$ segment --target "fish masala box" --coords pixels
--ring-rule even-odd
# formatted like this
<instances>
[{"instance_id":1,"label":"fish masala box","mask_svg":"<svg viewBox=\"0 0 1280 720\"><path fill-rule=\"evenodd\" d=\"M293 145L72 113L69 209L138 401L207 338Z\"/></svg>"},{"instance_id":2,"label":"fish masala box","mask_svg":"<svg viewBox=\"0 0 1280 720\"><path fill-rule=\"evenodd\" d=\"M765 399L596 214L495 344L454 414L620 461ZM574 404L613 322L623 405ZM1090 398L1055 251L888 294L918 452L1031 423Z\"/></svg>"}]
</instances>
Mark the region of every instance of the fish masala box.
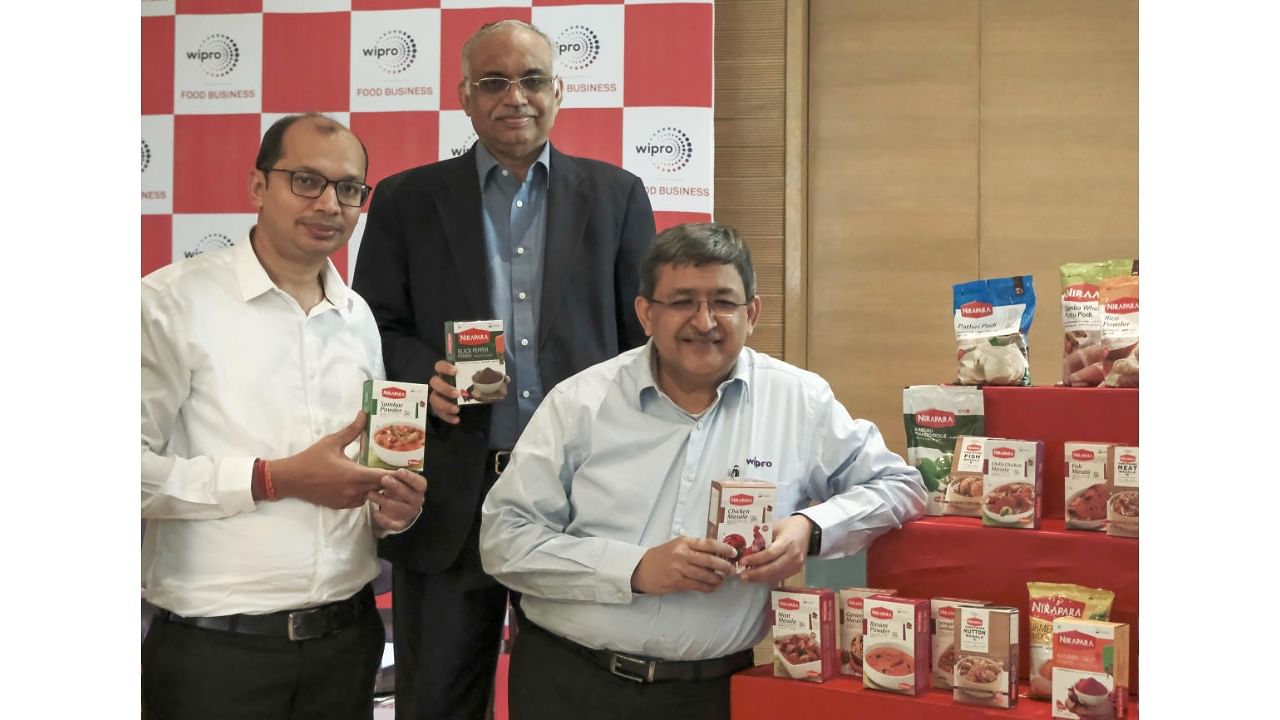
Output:
<instances>
[{"instance_id":1,"label":"fish masala box","mask_svg":"<svg viewBox=\"0 0 1280 720\"><path fill-rule=\"evenodd\" d=\"M362 407L369 417L365 431L362 435L358 461L367 467L393 470L403 468L421 472L424 464L427 427L427 403L429 386L422 384L374 380L366 380L363 387Z\"/></svg>"}]
</instances>

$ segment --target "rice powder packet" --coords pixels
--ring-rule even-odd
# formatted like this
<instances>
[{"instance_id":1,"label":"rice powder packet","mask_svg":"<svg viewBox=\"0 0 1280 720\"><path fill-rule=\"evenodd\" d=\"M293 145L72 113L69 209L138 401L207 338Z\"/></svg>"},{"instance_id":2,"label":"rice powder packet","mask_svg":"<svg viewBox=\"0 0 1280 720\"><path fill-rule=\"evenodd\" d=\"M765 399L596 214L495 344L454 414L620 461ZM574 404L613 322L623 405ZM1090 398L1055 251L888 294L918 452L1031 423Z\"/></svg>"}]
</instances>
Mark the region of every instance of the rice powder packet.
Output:
<instances>
[{"instance_id":1,"label":"rice powder packet","mask_svg":"<svg viewBox=\"0 0 1280 720\"><path fill-rule=\"evenodd\" d=\"M1031 385L1027 338L1034 315L1036 303L1032 277L1027 275L973 281L953 286L953 322L957 347L957 383L963 385Z\"/></svg>"},{"instance_id":2,"label":"rice powder packet","mask_svg":"<svg viewBox=\"0 0 1280 720\"><path fill-rule=\"evenodd\" d=\"M905 387L903 391L903 414L907 444L907 461L921 473L928 495L926 515L945 515L947 491L951 479L956 438L962 436L980 436L984 434L984 402L981 388L970 386L921 385Z\"/></svg>"}]
</instances>

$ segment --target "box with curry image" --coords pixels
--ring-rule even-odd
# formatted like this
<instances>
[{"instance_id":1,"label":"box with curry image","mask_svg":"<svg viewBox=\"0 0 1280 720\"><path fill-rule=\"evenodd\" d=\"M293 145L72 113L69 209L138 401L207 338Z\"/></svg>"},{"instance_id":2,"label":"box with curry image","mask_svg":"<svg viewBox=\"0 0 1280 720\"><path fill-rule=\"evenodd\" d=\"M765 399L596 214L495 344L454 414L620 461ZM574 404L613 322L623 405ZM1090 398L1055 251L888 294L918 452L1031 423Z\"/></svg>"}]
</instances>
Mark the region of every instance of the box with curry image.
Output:
<instances>
[{"instance_id":1,"label":"box with curry image","mask_svg":"<svg viewBox=\"0 0 1280 720\"><path fill-rule=\"evenodd\" d=\"M423 470L427 429L427 406L429 385L369 379L365 381L363 387L362 407L369 417L361 438L359 463L372 468L391 469L405 468L418 472Z\"/></svg>"},{"instance_id":2,"label":"box with curry image","mask_svg":"<svg viewBox=\"0 0 1280 720\"><path fill-rule=\"evenodd\" d=\"M457 370L453 380L460 393L457 401L459 405L487 404L506 398L505 343L503 320L481 320L476 321L450 321L445 323L446 343L446 361L455 365Z\"/></svg>"}]
</instances>

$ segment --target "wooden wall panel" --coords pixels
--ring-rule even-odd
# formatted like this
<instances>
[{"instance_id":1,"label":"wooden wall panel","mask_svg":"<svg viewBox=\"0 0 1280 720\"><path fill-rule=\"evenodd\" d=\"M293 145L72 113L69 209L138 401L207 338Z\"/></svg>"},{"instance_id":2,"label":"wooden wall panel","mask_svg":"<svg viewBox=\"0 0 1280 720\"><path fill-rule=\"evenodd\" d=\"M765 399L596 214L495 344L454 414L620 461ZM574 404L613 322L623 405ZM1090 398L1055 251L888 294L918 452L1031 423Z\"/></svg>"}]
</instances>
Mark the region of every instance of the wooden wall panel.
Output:
<instances>
[{"instance_id":1,"label":"wooden wall panel","mask_svg":"<svg viewBox=\"0 0 1280 720\"><path fill-rule=\"evenodd\" d=\"M752 250L763 307L761 319L749 343L753 348L783 358L784 278L783 246L784 178L785 20L786 0L735 0L715 4L715 220L735 227L744 236Z\"/></svg>"},{"instance_id":2,"label":"wooden wall panel","mask_svg":"<svg viewBox=\"0 0 1280 720\"><path fill-rule=\"evenodd\" d=\"M826 377L852 414L877 422L891 448L905 449L901 409L902 385L946 381L954 354L950 321L950 284L977 276L978 268L978 166L979 0L813 0L810 4L809 117L809 257L808 368Z\"/></svg>"},{"instance_id":3,"label":"wooden wall panel","mask_svg":"<svg viewBox=\"0 0 1280 720\"><path fill-rule=\"evenodd\" d=\"M1138 3L1109 0L984 0L982 29L981 244L980 272L983 278L1031 273L1036 283L1038 310L1031 334L1032 382L1042 386L1060 381L1061 338L1059 266L1065 262L1136 256L1138 249Z\"/></svg>"}]
</instances>

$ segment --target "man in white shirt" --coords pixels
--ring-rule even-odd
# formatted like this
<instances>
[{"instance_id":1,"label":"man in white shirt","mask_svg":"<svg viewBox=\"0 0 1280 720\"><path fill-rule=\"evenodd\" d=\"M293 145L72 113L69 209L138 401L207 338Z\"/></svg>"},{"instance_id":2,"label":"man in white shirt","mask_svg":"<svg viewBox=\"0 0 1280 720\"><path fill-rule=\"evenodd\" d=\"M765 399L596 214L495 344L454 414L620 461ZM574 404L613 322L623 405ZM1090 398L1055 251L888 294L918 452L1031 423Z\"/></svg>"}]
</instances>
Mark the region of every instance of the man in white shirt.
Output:
<instances>
[{"instance_id":1,"label":"man in white shirt","mask_svg":"<svg viewBox=\"0 0 1280 720\"><path fill-rule=\"evenodd\" d=\"M842 556L859 552L879 535L924 512L926 494L919 473L886 447L876 426L852 418L819 376L743 347L761 313L749 250L732 228L714 223L671 228L657 235L640 268L640 294L634 304L650 343L594 366L558 384L545 399L514 448L510 463L487 496L482 510L481 553L485 570L523 596L524 621L513 650L508 701L512 720L573 717L729 718L729 675L752 664L751 648L767 633L766 609L771 587L800 570L807 555ZM711 480L740 476L772 482L777 488L773 544L742 559L743 573L734 575L735 547L705 537Z\"/></svg>"},{"instance_id":2,"label":"man in white shirt","mask_svg":"<svg viewBox=\"0 0 1280 720\"><path fill-rule=\"evenodd\" d=\"M247 188L259 215L247 238L232 247L162 268L142 279L142 406L141 410L142 514L147 523L143 546L142 580L146 599L160 609L143 646L143 714L153 718L371 718L372 689L386 639L369 584L379 571L375 548L378 536L404 530L416 519L424 499L426 479L405 469L393 473L362 467L349 458L345 448L358 438L367 418L360 410L363 381L384 378L378 330L366 302L345 286L328 257L349 240L370 189L364 182L368 160L363 145L348 129L328 118L315 114L282 118L266 132Z\"/></svg>"}]
</instances>

